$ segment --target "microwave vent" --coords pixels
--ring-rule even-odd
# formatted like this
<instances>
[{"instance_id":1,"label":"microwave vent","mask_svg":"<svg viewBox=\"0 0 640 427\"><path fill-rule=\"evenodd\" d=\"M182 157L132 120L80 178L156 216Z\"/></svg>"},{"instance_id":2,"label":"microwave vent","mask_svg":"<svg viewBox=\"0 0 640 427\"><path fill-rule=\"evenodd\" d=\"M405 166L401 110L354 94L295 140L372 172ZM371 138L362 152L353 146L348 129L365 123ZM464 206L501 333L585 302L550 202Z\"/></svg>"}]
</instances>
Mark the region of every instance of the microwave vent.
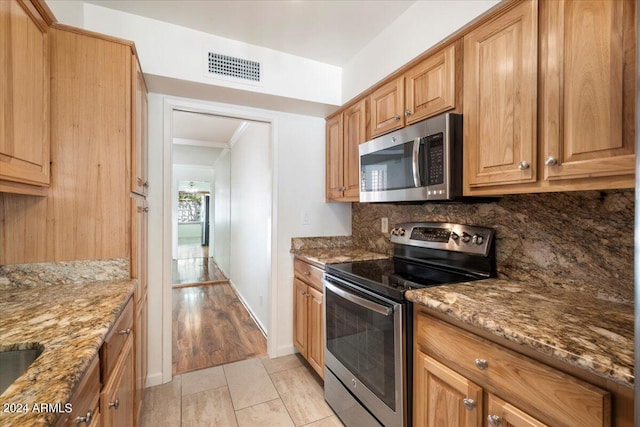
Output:
<instances>
[{"instance_id":1,"label":"microwave vent","mask_svg":"<svg viewBox=\"0 0 640 427\"><path fill-rule=\"evenodd\" d=\"M215 74L220 76L227 77L237 78L254 82L260 82L260 72L261 64L258 62L246 59L229 56L211 52L208 52L208 73L211 75Z\"/></svg>"}]
</instances>

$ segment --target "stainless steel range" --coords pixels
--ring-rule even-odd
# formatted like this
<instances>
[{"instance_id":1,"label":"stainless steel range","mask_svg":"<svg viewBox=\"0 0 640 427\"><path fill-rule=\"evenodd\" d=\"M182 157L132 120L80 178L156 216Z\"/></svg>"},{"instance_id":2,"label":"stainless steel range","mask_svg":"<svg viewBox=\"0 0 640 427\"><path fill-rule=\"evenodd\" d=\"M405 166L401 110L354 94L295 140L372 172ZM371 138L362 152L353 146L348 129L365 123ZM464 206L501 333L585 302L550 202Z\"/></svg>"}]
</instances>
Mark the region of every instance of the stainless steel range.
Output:
<instances>
[{"instance_id":1,"label":"stainless steel range","mask_svg":"<svg viewBox=\"0 0 640 427\"><path fill-rule=\"evenodd\" d=\"M495 257L494 230L488 228L448 223L406 223L397 225L391 232L391 240L394 244L394 255L392 259L327 265L324 278L325 324L325 399L347 427L368 426L382 426L392 427L411 426L412 352L412 304L406 300L404 295L407 290L495 277Z\"/></svg>"}]
</instances>

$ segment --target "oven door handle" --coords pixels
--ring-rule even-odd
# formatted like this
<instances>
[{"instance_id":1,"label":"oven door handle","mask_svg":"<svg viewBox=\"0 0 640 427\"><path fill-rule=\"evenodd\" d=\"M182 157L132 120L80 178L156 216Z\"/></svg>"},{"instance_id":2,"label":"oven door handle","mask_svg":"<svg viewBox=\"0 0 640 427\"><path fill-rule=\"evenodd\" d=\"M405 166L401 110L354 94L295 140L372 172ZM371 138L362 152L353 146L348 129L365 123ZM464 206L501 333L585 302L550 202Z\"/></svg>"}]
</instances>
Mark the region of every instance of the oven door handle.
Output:
<instances>
[{"instance_id":1,"label":"oven door handle","mask_svg":"<svg viewBox=\"0 0 640 427\"><path fill-rule=\"evenodd\" d=\"M358 305L374 311L385 316L391 315L394 308L381 305L369 300L353 294L346 291L336 286L325 281L325 287L329 289L332 292Z\"/></svg>"},{"instance_id":2,"label":"oven door handle","mask_svg":"<svg viewBox=\"0 0 640 427\"><path fill-rule=\"evenodd\" d=\"M416 188L421 187L421 183L419 167L419 153L421 137L415 138L413 143L412 162L412 166L414 185Z\"/></svg>"}]
</instances>

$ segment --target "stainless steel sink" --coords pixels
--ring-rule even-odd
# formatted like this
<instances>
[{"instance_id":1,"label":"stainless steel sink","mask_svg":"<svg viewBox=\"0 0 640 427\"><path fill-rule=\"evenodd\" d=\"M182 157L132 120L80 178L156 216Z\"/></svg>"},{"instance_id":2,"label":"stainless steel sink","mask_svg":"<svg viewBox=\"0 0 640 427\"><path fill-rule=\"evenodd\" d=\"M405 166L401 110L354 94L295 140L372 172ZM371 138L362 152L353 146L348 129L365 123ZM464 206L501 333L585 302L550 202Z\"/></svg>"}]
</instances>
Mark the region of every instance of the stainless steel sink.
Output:
<instances>
[{"instance_id":1,"label":"stainless steel sink","mask_svg":"<svg viewBox=\"0 0 640 427\"><path fill-rule=\"evenodd\" d=\"M30 365L40 354L43 350L36 348L31 349L16 350L0 352L0 394L2 394Z\"/></svg>"}]
</instances>

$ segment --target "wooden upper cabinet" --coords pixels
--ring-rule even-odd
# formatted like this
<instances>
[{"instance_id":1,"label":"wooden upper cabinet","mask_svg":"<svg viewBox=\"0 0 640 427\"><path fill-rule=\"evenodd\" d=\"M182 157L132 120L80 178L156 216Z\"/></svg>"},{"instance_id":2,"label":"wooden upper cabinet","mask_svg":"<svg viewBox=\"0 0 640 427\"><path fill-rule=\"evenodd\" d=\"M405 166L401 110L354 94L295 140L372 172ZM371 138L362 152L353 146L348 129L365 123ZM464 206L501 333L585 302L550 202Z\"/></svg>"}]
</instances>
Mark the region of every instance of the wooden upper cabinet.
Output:
<instances>
[{"instance_id":1,"label":"wooden upper cabinet","mask_svg":"<svg viewBox=\"0 0 640 427\"><path fill-rule=\"evenodd\" d=\"M361 101L346 109L343 113L344 135L343 139L344 143L344 198L353 201L359 201L359 145L367 140L366 133L366 100Z\"/></svg>"},{"instance_id":2,"label":"wooden upper cabinet","mask_svg":"<svg viewBox=\"0 0 640 427\"><path fill-rule=\"evenodd\" d=\"M148 159L147 155L148 137L148 123L147 90L143 75L137 58L134 56L132 61L133 67L133 73L132 77L133 89L132 99L134 103L133 108L133 142L131 156L132 171L131 182L131 191L138 194L146 196L148 187Z\"/></svg>"},{"instance_id":3,"label":"wooden upper cabinet","mask_svg":"<svg viewBox=\"0 0 640 427\"><path fill-rule=\"evenodd\" d=\"M343 159L343 117L341 113L326 121L326 196L327 200L339 200L342 196L342 188L344 164Z\"/></svg>"},{"instance_id":4,"label":"wooden upper cabinet","mask_svg":"<svg viewBox=\"0 0 640 427\"><path fill-rule=\"evenodd\" d=\"M0 103L2 110L0 114L0 191L44 195L42 187L48 186L50 181L50 137L49 133L50 75L48 25L31 2L19 0L0 1Z\"/></svg>"},{"instance_id":5,"label":"wooden upper cabinet","mask_svg":"<svg viewBox=\"0 0 640 427\"><path fill-rule=\"evenodd\" d=\"M369 97L370 119L370 135L372 138L391 131L402 128L405 124L404 117L404 76L403 76L389 82L373 92Z\"/></svg>"},{"instance_id":6,"label":"wooden upper cabinet","mask_svg":"<svg viewBox=\"0 0 640 427\"><path fill-rule=\"evenodd\" d=\"M479 27L464 37L464 127L465 181L471 187L504 184L534 182L536 177L537 51L537 1L524 1L488 23Z\"/></svg>"},{"instance_id":7,"label":"wooden upper cabinet","mask_svg":"<svg viewBox=\"0 0 640 427\"><path fill-rule=\"evenodd\" d=\"M328 201L340 201L351 202L359 200L359 144L366 142L366 100L364 99L347 108L342 112L327 120L326 127L326 197Z\"/></svg>"},{"instance_id":8,"label":"wooden upper cabinet","mask_svg":"<svg viewBox=\"0 0 640 427\"><path fill-rule=\"evenodd\" d=\"M456 108L456 76L458 71L456 65L456 43L429 57L405 73L405 109L406 123L410 124L434 115Z\"/></svg>"},{"instance_id":9,"label":"wooden upper cabinet","mask_svg":"<svg viewBox=\"0 0 640 427\"><path fill-rule=\"evenodd\" d=\"M541 156L544 162L544 180L556 180L570 178L603 177L634 173L636 67L635 52L635 28L636 2L632 0L609 1L554 0L541 3L540 21L541 29L541 67L540 128Z\"/></svg>"}]
</instances>

